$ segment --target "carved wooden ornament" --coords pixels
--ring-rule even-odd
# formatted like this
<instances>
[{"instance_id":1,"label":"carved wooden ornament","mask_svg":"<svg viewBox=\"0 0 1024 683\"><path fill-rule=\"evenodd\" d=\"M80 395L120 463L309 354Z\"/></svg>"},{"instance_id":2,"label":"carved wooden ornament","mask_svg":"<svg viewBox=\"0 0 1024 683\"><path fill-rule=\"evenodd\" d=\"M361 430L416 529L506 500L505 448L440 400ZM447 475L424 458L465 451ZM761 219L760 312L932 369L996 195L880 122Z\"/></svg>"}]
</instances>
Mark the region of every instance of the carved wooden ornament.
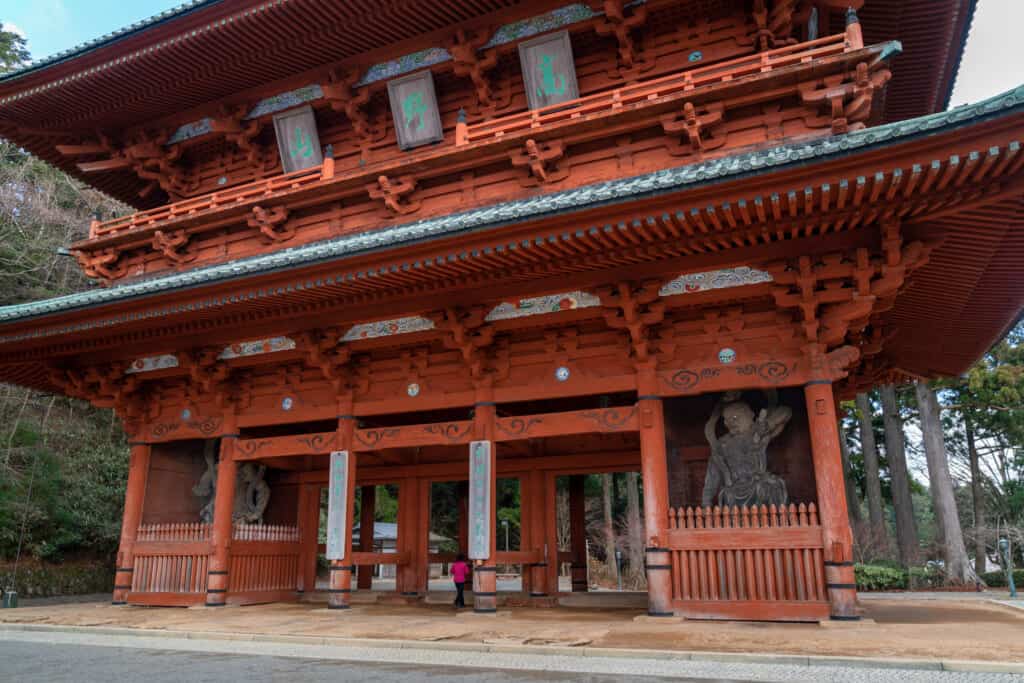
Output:
<instances>
[{"instance_id":1,"label":"carved wooden ornament","mask_svg":"<svg viewBox=\"0 0 1024 683\"><path fill-rule=\"evenodd\" d=\"M333 451L330 455L328 509L327 518L327 531L326 558L330 560L341 560L345 559L348 505L349 480L350 472L349 461L350 455L348 451Z\"/></svg>"},{"instance_id":2,"label":"carved wooden ornament","mask_svg":"<svg viewBox=\"0 0 1024 683\"><path fill-rule=\"evenodd\" d=\"M529 109L537 109L578 99L579 93L570 38L567 31L562 31L520 43L519 52Z\"/></svg>"},{"instance_id":3,"label":"carved wooden ornament","mask_svg":"<svg viewBox=\"0 0 1024 683\"><path fill-rule=\"evenodd\" d=\"M439 113L432 71L426 70L387 82L389 102L393 117L399 147L404 150L439 142L443 139L443 131Z\"/></svg>"},{"instance_id":4,"label":"carved wooden ornament","mask_svg":"<svg viewBox=\"0 0 1024 683\"><path fill-rule=\"evenodd\" d=\"M274 116L274 124L283 171L289 173L322 165L323 158L317 131L315 116L312 107L308 105L303 107L287 111Z\"/></svg>"}]
</instances>

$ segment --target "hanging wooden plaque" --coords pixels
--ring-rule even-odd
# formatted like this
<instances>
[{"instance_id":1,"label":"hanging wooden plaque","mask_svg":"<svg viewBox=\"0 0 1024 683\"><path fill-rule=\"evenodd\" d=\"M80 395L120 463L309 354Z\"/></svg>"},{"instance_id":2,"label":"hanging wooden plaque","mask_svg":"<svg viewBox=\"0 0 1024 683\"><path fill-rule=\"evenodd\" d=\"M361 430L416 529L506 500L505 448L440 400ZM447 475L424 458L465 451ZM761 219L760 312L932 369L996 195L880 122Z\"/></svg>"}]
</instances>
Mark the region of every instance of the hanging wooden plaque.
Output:
<instances>
[{"instance_id":1,"label":"hanging wooden plaque","mask_svg":"<svg viewBox=\"0 0 1024 683\"><path fill-rule=\"evenodd\" d=\"M349 483L350 469L350 455L348 451L334 451L330 453L326 556L328 560L345 560L346 546L346 535L349 504L348 498L350 489Z\"/></svg>"},{"instance_id":2,"label":"hanging wooden plaque","mask_svg":"<svg viewBox=\"0 0 1024 683\"><path fill-rule=\"evenodd\" d=\"M432 71L426 70L387 82L388 94L399 147L405 150L441 141L444 137L439 113Z\"/></svg>"},{"instance_id":3,"label":"hanging wooden plaque","mask_svg":"<svg viewBox=\"0 0 1024 683\"><path fill-rule=\"evenodd\" d=\"M565 30L520 43L518 49L529 108L537 109L577 99L579 94L569 33Z\"/></svg>"},{"instance_id":4,"label":"hanging wooden plaque","mask_svg":"<svg viewBox=\"0 0 1024 683\"><path fill-rule=\"evenodd\" d=\"M491 496L492 464L491 453L492 443L488 441L472 441L470 446L469 499L469 539L468 558L485 560L490 558L491 534Z\"/></svg>"},{"instance_id":5,"label":"hanging wooden plaque","mask_svg":"<svg viewBox=\"0 0 1024 683\"><path fill-rule=\"evenodd\" d=\"M324 162L318 136L315 117L312 107L308 105L273 116L275 130L284 173L289 173L318 166Z\"/></svg>"}]
</instances>

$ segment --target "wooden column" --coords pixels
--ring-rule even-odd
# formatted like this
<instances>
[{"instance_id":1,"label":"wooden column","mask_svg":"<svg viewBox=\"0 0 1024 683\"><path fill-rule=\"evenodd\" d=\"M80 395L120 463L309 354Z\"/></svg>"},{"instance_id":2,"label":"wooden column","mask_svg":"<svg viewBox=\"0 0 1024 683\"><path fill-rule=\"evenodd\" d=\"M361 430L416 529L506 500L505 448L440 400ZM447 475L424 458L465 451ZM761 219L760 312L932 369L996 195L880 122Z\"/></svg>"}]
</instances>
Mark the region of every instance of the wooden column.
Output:
<instances>
[{"instance_id":1,"label":"wooden column","mask_svg":"<svg viewBox=\"0 0 1024 683\"><path fill-rule=\"evenodd\" d=\"M535 545L533 534L533 524L532 520L533 512L528 502L532 499L530 475L518 477L520 496L520 550L524 552L532 550ZM532 563L522 563L521 568L521 592L525 595L529 595L531 591L532 579Z\"/></svg>"},{"instance_id":2,"label":"wooden column","mask_svg":"<svg viewBox=\"0 0 1024 683\"><path fill-rule=\"evenodd\" d=\"M652 365L639 368L638 376L638 408L640 423L641 466L646 546L645 559L649 598L648 614L652 616L672 616L671 572L670 555L666 547L668 504L668 483L666 442L662 399L656 395L657 379Z\"/></svg>"},{"instance_id":3,"label":"wooden column","mask_svg":"<svg viewBox=\"0 0 1024 683\"><path fill-rule=\"evenodd\" d=\"M224 420L224 432L221 438L212 530L212 553L208 572L206 605L212 607L225 606L227 599L227 592L229 584L230 550L233 533L233 516L237 467L234 457L235 444L238 438L236 417L233 411L227 411Z\"/></svg>"},{"instance_id":4,"label":"wooden column","mask_svg":"<svg viewBox=\"0 0 1024 683\"><path fill-rule=\"evenodd\" d=\"M112 603L116 605L126 604L127 596L131 589L134 569L133 549L142 516L151 454L151 446L145 443L137 442L131 444L129 466L119 550L117 555L116 570Z\"/></svg>"},{"instance_id":5,"label":"wooden column","mask_svg":"<svg viewBox=\"0 0 1024 683\"><path fill-rule=\"evenodd\" d=\"M357 454L351 449L355 426L351 393L338 398L338 415L337 438L338 449L349 452L346 501L347 509L345 517L344 542L345 550L343 560L330 560L330 582L328 594L328 609L348 609L350 605L352 578L355 571L352 556L353 549L352 534L354 512L355 484L357 473Z\"/></svg>"},{"instance_id":6,"label":"wooden column","mask_svg":"<svg viewBox=\"0 0 1024 683\"><path fill-rule=\"evenodd\" d=\"M399 484L397 537L396 548L400 553L408 553L409 559L409 564L399 565L396 569L396 591L401 595L409 597L417 597L417 570L418 554L416 550L417 546L417 526L416 519L419 508L418 498L419 494L418 479L409 477L401 480Z\"/></svg>"},{"instance_id":7,"label":"wooden column","mask_svg":"<svg viewBox=\"0 0 1024 683\"><path fill-rule=\"evenodd\" d=\"M546 539L546 517L547 513L546 494L546 478L543 470L533 469L529 477L529 499L523 499L524 510L529 506L531 531L530 537L531 549L540 550L540 560L534 563L530 568L531 579L529 588L531 597L545 597L549 591L547 576L548 561L544 554Z\"/></svg>"},{"instance_id":8,"label":"wooden column","mask_svg":"<svg viewBox=\"0 0 1024 683\"><path fill-rule=\"evenodd\" d=\"M416 535L414 549L416 560L415 567L415 589L419 594L426 595L429 588L429 567L430 502L431 480L423 478L417 480L418 491L417 498L418 507L415 522Z\"/></svg>"},{"instance_id":9,"label":"wooden column","mask_svg":"<svg viewBox=\"0 0 1024 683\"><path fill-rule=\"evenodd\" d=\"M555 474L551 472L543 472L543 493L544 515L543 524L546 554L545 581L547 592L551 595L556 595L560 593L559 577L560 568L557 523L557 480Z\"/></svg>"},{"instance_id":10,"label":"wooden column","mask_svg":"<svg viewBox=\"0 0 1024 683\"><path fill-rule=\"evenodd\" d=\"M476 391L476 400L474 406L474 440L479 441L490 441L490 506L487 523L490 531L490 543L488 560L476 560L473 573L474 613L495 613L497 608L496 574L497 570L495 561L497 528L496 519L496 481L497 477L496 456L496 443L494 439L496 408L493 398L493 388L489 381L478 381Z\"/></svg>"},{"instance_id":11,"label":"wooden column","mask_svg":"<svg viewBox=\"0 0 1024 683\"><path fill-rule=\"evenodd\" d=\"M376 485L368 485L361 487L360 552L374 552L375 503ZM372 582L375 565L360 565L358 569L357 589L362 590L372 590Z\"/></svg>"},{"instance_id":12,"label":"wooden column","mask_svg":"<svg viewBox=\"0 0 1024 683\"><path fill-rule=\"evenodd\" d=\"M825 574L831 608L831 618L838 620L856 620L856 589L852 553L852 533L849 523L833 391L830 380L812 381L805 386L805 392L819 512L824 537L825 555Z\"/></svg>"},{"instance_id":13,"label":"wooden column","mask_svg":"<svg viewBox=\"0 0 1024 683\"><path fill-rule=\"evenodd\" d=\"M586 556L585 495L585 475L570 475L569 480L569 502L571 557L571 592L587 592L588 588Z\"/></svg>"},{"instance_id":14,"label":"wooden column","mask_svg":"<svg viewBox=\"0 0 1024 683\"><path fill-rule=\"evenodd\" d=\"M456 485L457 513L457 540L460 553L466 553L468 549L468 481L458 481Z\"/></svg>"},{"instance_id":15,"label":"wooden column","mask_svg":"<svg viewBox=\"0 0 1024 683\"><path fill-rule=\"evenodd\" d=\"M300 487L298 516L300 529L300 542L301 546L299 582L298 593L313 593L316 589L316 582L319 528L320 520L320 486L307 484Z\"/></svg>"}]
</instances>

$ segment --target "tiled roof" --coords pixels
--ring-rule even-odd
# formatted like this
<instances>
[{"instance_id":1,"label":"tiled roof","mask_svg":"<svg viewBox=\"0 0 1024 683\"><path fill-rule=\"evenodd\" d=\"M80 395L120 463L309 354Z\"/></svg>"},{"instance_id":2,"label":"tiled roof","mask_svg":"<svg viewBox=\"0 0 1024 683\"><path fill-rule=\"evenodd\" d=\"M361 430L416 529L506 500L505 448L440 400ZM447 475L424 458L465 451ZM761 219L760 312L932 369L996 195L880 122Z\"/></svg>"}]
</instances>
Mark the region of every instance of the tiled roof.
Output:
<instances>
[{"instance_id":1,"label":"tiled roof","mask_svg":"<svg viewBox=\"0 0 1024 683\"><path fill-rule=\"evenodd\" d=\"M452 236L467 231L498 227L512 223L674 192L751 174L757 174L793 165L901 142L923 135L953 129L980 119L1024 110L1024 90L1023 86L983 101L930 115L809 142L793 143L632 177L599 183L521 200L511 201L449 215L420 220L384 229L347 236L149 280L0 308L0 323L106 304L275 271L286 270L318 262L336 260L383 249Z\"/></svg>"},{"instance_id":2,"label":"tiled roof","mask_svg":"<svg viewBox=\"0 0 1024 683\"><path fill-rule=\"evenodd\" d=\"M163 22L183 16L198 9L211 5L217 4L224 0L191 0L152 16L50 56L33 61L19 69L0 75L0 82L13 80L33 72L76 57L131 35L148 29Z\"/></svg>"}]
</instances>

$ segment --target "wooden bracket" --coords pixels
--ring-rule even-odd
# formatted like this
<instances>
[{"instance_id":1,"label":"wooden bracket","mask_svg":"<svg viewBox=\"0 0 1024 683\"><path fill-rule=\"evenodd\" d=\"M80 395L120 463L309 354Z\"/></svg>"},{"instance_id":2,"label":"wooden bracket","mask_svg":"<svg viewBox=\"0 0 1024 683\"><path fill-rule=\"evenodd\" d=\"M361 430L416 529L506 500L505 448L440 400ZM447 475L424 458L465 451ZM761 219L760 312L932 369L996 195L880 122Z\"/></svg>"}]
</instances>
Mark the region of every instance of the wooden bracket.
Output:
<instances>
[{"instance_id":1,"label":"wooden bracket","mask_svg":"<svg viewBox=\"0 0 1024 683\"><path fill-rule=\"evenodd\" d=\"M632 34L633 30L643 26L647 19L647 9L644 5L634 6L630 15L626 17L624 0L603 0L604 17L596 21L594 25L595 31L601 36L614 35L618 44L618 69L610 75L626 78L635 77L641 72L649 70L655 66L654 60L645 59Z\"/></svg>"},{"instance_id":2,"label":"wooden bracket","mask_svg":"<svg viewBox=\"0 0 1024 683\"><path fill-rule=\"evenodd\" d=\"M222 135L242 152L246 154L246 160L250 163L254 163L260 156L262 149L253 142L261 131L263 126L258 119L253 119L246 122L245 117L252 108L248 105L241 105L232 109L222 105L220 108L218 117L212 119L210 128L212 132Z\"/></svg>"},{"instance_id":3,"label":"wooden bracket","mask_svg":"<svg viewBox=\"0 0 1024 683\"><path fill-rule=\"evenodd\" d=\"M509 157L514 167L527 169L529 175L522 183L527 186L557 182L568 177L570 171L566 163L560 163L565 155L563 141L554 141L538 144L532 139L527 139L523 149L508 152Z\"/></svg>"},{"instance_id":4,"label":"wooden bracket","mask_svg":"<svg viewBox=\"0 0 1024 683\"><path fill-rule=\"evenodd\" d=\"M426 315L435 323L435 328L443 333L442 341L445 347L459 352L473 379L481 378L488 372L485 349L493 342L495 333L493 327L486 323L487 308L480 306L467 309L448 308Z\"/></svg>"},{"instance_id":5,"label":"wooden bracket","mask_svg":"<svg viewBox=\"0 0 1024 683\"><path fill-rule=\"evenodd\" d=\"M87 277L111 280L124 276L127 271L127 266L120 262L121 252L115 248L111 247L91 252L78 251L74 252L80 266Z\"/></svg>"},{"instance_id":6,"label":"wooden bracket","mask_svg":"<svg viewBox=\"0 0 1024 683\"><path fill-rule=\"evenodd\" d=\"M393 180L382 174L375 184L365 185L371 199L382 200L384 206L391 215L404 215L418 211L421 203L417 200L405 202L402 197L413 192L416 186L416 179L411 176L402 176Z\"/></svg>"},{"instance_id":7,"label":"wooden bracket","mask_svg":"<svg viewBox=\"0 0 1024 683\"><path fill-rule=\"evenodd\" d=\"M669 152L676 156L691 155L702 156L705 152L722 147L728 138L724 135L716 138L710 137L711 130L723 122L724 106L721 102L703 105L698 110L692 103L686 102L681 114L672 114L661 117L660 121L663 131L669 136L679 136L679 142L672 140L668 146Z\"/></svg>"},{"instance_id":8,"label":"wooden bracket","mask_svg":"<svg viewBox=\"0 0 1024 683\"><path fill-rule=\"evenodd\" d=\"M879 69L871 72L866 62L858 63L853 74L827 78L821 81L802 83L798 87L802 103L813 110L816 115L804 117L805 123L812 128L830 127L833 135L863 129L871 113L875 94L891 79L891 72L887 69ZM828 114L823 116L817 114L823 108L828 108Z\"/></svg>"},{"instance_id":9,"label":"wooden bracket","mask_svg":"<svg viewBox=\"0 0 1024 683\"><path fill-rule=\"evenodd\" d=\"M190 237L183 228L179 230L165 232L159 229L154 233L151 244L154 250L161 252L168 260L177 265L181 265L195 259L197 254L188 250Z\"/></svg>"},{"instance_id":10,"label":"wooden bracket","mask_svg":"<svg viewBox=\"0 0 1024 683\"><path fill-rule=\"evenodd\" d=\"M487 72L494 68L498 60L497 50L493 48L485 51L481 54L477 52L488 42L492 32L488 30L483 30L472 33L460 28L447 42L446 47L452 56L454 73L458 76L470 78L474 86L478 109L484 116L489 116L508 107L511 102L511 90L506 88L500 102L496 96Z\"/></svg>"},{"instance_id":11,"label":"wooden bracket","mask_svg":"<svg viewBox=\"0 0 1024 683\"><path fill-rule=\"evenodd\" d=\"M386 127L372 124L365 110L365 106L369 101L371 93L368 87L354 88L360 76L358 71L331 70L327 83L321 86L324 98L330 105L333 110L344 114L349 121L356 135L365 145L382 139L386 133Z\"/></svg>"},{"instance_id":12,"label":"wooden bracket","mask_svg":"<svg viewBox=\"0 0 1024 683\"><path fill-rule=\"evenodd\" d=\"M351 351L348 346L340 343L342 332L337 328L330 328L325 330L311 330L302 332L295 335L299 347L306 352L306 364L319 369L325 379L331 383L337 395L352 388L347 381L351 373L346 370L351 358Z\"/></svg>"},{"instance_id":13,"label":"wooden bracket","mask_svg":"<svg viewBox=\"0 0 1024 683\"><path fill-rule=\"evenodd\" d=\"M262 233L264 241L268 243L279 243L292 239L295 234L295 227L286 222L290 211L284 206L279 206L268 209L259 206L255 206L247 220L249 227L257 229Z\"/></svg>"},{"instance_id":14,"label":"wooden bracket","mask_svg":"<svg viewBox=\"0 0 1024 683\"><path fill-rule=\"evenodd\" d=\"M647 281L637 285L627 282L621 282L616 285L601 287L595 292L605 308L604 318L611 329L622 329L628 332L633 357L636 362L643 363L650 360L650 331L664 320L665 304L660 298L661 281Z\"/></svg>"}]
</instances>

